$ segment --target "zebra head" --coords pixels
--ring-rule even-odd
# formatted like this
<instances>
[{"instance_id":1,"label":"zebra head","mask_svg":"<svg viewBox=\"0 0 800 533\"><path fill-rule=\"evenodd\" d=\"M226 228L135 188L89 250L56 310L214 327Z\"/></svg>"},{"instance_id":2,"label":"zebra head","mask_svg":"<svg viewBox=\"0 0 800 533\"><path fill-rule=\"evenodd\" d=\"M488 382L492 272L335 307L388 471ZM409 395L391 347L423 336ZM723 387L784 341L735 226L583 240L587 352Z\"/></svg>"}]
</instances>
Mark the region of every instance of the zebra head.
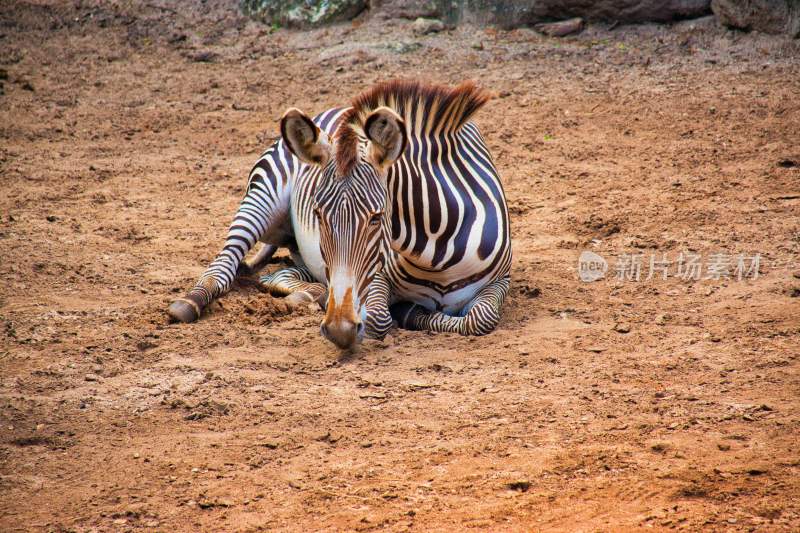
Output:
<instances>
[{"instance_id":1,"label":"zebra head","mask_svg":"<svg viewBox=\"0 0 800 533\"><path fill-rule=\"evenodd\" d=\"M375 275L383 268L389 240L389 206L387 202L387 173L389 168L403 153L407 140L405 124L398 114L386 107L379 107L357 124L343 123L332 140L298 109L289 109L281 120L281 134L289 149L304 163L318 167L321 173L312 203L319 226L321 256L325 263L325 272L328 290L326 313L321 325L321 334L342 349L348 349L360 342L364 334L366 315L365 303L369 287Z\"/></svg>"}]
</instances>

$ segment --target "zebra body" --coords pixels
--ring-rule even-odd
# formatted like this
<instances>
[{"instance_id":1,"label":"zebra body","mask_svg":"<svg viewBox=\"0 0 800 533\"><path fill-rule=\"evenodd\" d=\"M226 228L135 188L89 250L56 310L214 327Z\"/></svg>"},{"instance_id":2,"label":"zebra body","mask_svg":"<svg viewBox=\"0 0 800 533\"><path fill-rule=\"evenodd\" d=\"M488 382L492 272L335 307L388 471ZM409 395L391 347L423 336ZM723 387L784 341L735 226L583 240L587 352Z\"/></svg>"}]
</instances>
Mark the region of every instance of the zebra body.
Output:
<instances>
[{"instance_id":1,"label":"zebra body","mask_svg":"<svg viewBox=\"0 0 800 533\"><path fill-rule=\"evenodd\" d=\"M350 108L331 108L311 120L291 109L282 122L282 136L253 166L245 195L221 253L188 294L169 309L174 318L185 321L197 319L205 305L228 289L238 270L256 270L264 264L263 256L241 267L245 255L258 239L265 243L265 256L284 245L291 245L296 266L289 272L280 271L261 280L275 294L291 294L295 301L317 301L340 309L342 300L348 299L348 320L365 329L366 336L383 337L395 319L402 327L483 335L495 327L508 286L511 255L509 220L503 189L490 156L476 125L467 119L489 98L469 83L453 89L394 82L377 87L358 98ZM394 146L396 158L375 156L386 153ZM482 303L473 313L477 298ZM340 318L326 316L328 323ZM381 144L381 135L391 140Z\"/></svg>"}]
</instances>

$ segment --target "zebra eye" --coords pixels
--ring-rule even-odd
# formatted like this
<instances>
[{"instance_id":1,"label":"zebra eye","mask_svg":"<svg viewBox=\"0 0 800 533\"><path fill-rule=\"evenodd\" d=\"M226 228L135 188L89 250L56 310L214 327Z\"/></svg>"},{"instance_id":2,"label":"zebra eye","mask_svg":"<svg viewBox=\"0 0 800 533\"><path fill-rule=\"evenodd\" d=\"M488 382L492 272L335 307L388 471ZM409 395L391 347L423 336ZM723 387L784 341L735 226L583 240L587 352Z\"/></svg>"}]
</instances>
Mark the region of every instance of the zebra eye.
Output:
<instances>
[{"instance_id":1,"label":"zebra eye","mask_svg":"<svg viewBox=\"0 0 800 533\"><path fill-rule=\"evenodd\" d=\"M382 213L377 213L372 215L369 221L369 225L372 226L376 226L380 225L382 218Z\"/></svg>"}]
</instances>

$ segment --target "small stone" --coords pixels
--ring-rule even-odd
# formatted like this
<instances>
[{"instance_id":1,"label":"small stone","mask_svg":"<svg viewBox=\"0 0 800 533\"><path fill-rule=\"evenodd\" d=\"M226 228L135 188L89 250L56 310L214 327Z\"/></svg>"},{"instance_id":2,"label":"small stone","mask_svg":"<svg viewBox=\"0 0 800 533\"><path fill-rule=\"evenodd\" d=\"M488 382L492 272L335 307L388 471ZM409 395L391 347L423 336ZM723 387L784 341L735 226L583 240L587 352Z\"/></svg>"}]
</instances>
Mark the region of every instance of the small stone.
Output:
<instances>
[{"instance_id":1,"label":"small stone","mask_svg":"<svg viewBox=\"0 0 800 533\"><path fill-rule=\"evenodd\" d=\"M93 382L97 382L101 381L101 377L95 374L86 374L84 378L86 380L84 381Z\"/></svg>"},{"instance_id":2,"label":"small stone","mask_svg":"<svg viewBox=\"0 0 800 533\"><path fill-rule=\"evenodd\" d=\"M190 59L196 62L206 62L208 63L216 61L218 58L218 54L208 51L202 51L204 52L199 52L191 56L190 55Z\"/></svg>"},{"instance_id":3,"label":"small stone","mask_svg":"<svg viewBox=\"0 0 800 533\"><path fill-rule=\"evenodd\" d=\"M125 525L127 522L127 520L123 518L121 518L113 520L113 523L116 525Z\"/></svg>"},{"instance_id":4,"label":"small stone","mask_svg":"<svg viewBox=\"0 0 800 533\"><path fill-rule=\"evenodd\" d=\"M133 456L135 459L139 459L140 458L140 454L137 452L136 451L133 455Z\"/></svg>"},{"instance_id":5,"label":"small stone","mask_svg":"<svg viewBox=\"0 0 800 533\"><path fill-rule=\"evenodd\" d=\"M584 23L582 18L578 17L558 22L538 24L534 26L535 30L548 36L555 37L561 37L582 31L584 27Z\"/></svg>"},{"instance_id":6,"label":"small stone","mask_svg":"<svg viewBox=\"0 0 800 533\"><path fill-rule=\"evenodd\" d=\"M524 479L520 479L506 484L506 488L516 491L521 492L526 492L530 489L531 485L530 481Z\"/></svg>"},{"instance_id":7,"label":"small stone","mask_svg":"<svg viewBox=\"0 0 800 533\"><path fill-rule=\"evenodd\" d=\"M49 222L56 222L58 219L58 217L54 215L48 215L45 219Z\"/></svg>"},{"instance_id":8,"label":"small stone","mask_svg":"<svg viewBox=\"0 0 800 533\"><path fill-rule=\"evenodd\" d=\"M670 447L671 446L667 443L663 442L655 442L657 443L653 443L650 447L651 450L657 453L663 453L667 451Z\"/></svg>"},{"instance_id":9,"label":"small stone","mask_svg":"<svg viewBox=\"0 0 800 533\"><path fill-rule=\"evenodd\" d=\"M629 323L625 322L621 322L616 324L615 325L613 329L617 332L620 333L629 333L631 330L631 326Z\"/></svg>"},{"instance_id":10,"label":"small stone","mask_svg":"<svg viewBox=\"0 0 800 533\"><path fill-rule=\"evenodd\" d=\"M655 324L658 325L665 325L667 321L667 315L665 314L660 314L655 317Z\"/></svg>"},{"instance_id":11,"label":"small stone","mask_svg":"<svg viewBox=\"0 0 800 533\"><path fill-rule=\"evenodd\" d=\"M40 424L42 423L38 424L37 424L35 428L36 431L42 431L40 430L44 429L44 424Z\"/></svg>"},{"instance_id":12,"label":"small stone","mask_svg":"<svg viewBox=\"0 0 800 533\"><path fill-rule=\"evenodd\" d=\"M412 32L418 35L424 35L439 32L445 29L442 20L423 18L421 17L416 19L412 25Z\"/></svg>"},{"instance_id":13,"label":"small stone","mask_svg":"<svg viewBox=\"0 0 800 533\"><path fill-rule=\"evenodd\" d=\"M720 451L729 451L731 448L730 444L724 443L718 443L717 446Z\"/></svg>"}]
</instances>

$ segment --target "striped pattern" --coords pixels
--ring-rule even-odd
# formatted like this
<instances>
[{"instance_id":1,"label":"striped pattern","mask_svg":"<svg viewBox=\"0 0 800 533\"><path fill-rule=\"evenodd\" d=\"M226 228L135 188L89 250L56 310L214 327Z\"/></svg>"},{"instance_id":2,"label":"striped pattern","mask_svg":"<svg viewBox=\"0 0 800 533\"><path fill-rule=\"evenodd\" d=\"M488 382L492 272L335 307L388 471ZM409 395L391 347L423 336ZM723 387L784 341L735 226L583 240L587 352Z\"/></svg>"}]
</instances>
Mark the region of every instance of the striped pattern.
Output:
<instances>
[{"instance_id":1,"label":"striped pattern","mask_svg":"<svg viewBox=\"0 0 800 533\"><path fill-rule=\"evenodd\" d=\"M487 94L468 82L454 89L408 82L392 82L374 87L356 99L350 108L330 109L312 120L333 142L334 156L324 167L300 162L281 140L263 154L251 172L246 193L222 250L186 297L201 309L229 288L244 257L258 240L276 246L292 246L298 271L285 277L274 274L262 280L276 295L296 291L315 293L342 275L353 277L355 307L361 309L368 337L383 337L394 322L411 329L455 332L466 335L482 335L496 328L502 303L508 290L511 253L509 218L503 190L484 140L470 118L488 99ZM407 141L403 154L383 175L367 161L367 135L363 125L370 113L384 105L394 111L405 121Z\"/></svg>"}]
</instances>

